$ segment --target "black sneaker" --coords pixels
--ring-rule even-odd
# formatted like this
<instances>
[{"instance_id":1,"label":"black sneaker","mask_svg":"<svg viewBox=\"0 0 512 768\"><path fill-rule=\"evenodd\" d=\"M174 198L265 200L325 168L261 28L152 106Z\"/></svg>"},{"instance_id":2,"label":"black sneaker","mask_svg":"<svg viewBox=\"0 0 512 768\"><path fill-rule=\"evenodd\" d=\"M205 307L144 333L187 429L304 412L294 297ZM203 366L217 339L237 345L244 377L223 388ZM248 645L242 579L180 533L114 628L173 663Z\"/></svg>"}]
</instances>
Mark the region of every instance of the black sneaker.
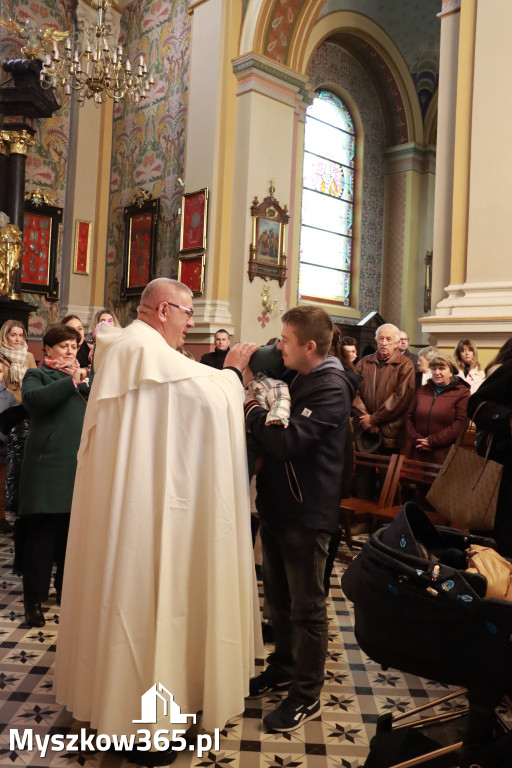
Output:
<instances>
[{"instance_id":1,"label":"black sneaker","mask_svg":"<svg viewBox=\"0 0 512 768\"><path fill-rule=\"evenodd\" d=\"M291 684L291 681L280 681L276 679L271 667L267 667L262 673L250 680L250 690L248 698L256 698L269 693L283 691L287 690Z\"/></svg>"},{"instance_id":2,"label":"black sneaker","mask_svg":"<svg viewBox=\"0 0 512 768\"><path fill-rule=\"evenodd\" d=\"M290 732L297 729L306 722L315 718L321 713L321 706L320 699L309 705L297 703L288 696L281 704L278 708L264 717L263 722L266 727L275 731L282 732Z\"/></svg>"}]
</instances>

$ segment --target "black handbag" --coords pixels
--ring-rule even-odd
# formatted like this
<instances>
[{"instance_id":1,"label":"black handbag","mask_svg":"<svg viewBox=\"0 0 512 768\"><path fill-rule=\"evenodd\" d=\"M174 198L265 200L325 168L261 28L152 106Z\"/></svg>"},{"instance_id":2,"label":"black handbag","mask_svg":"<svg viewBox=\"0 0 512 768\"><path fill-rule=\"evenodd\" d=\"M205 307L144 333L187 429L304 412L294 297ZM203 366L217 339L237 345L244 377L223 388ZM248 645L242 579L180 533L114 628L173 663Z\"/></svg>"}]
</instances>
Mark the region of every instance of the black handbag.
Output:
<instances>
[{"instance_id":1,"label":"black handbag","mask_svg":"<svg viewBox=\"0 0 512 768\"><path fill-rule=\"evenodd\" d=\"M13 427L29 416L28 412L21 402L20 403L12 406L0 413L0 432L6 435L10 432Z\"/></svg>"}]
</instances>

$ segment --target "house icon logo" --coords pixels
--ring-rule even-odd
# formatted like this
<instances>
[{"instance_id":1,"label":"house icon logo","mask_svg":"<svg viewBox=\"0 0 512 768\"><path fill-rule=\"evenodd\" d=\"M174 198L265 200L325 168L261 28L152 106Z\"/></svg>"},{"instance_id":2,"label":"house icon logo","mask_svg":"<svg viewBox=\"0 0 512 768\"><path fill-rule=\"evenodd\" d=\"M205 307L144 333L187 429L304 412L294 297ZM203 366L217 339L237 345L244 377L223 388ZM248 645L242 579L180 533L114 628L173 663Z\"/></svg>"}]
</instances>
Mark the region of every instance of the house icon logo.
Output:
<instances>
[{"instance_id":1,"label":"house icon logo","mask_svg":"<svg viewBox=\"0 0 512 768\"><path fill-rule=\"evenodd\" d=\"M169 715L169 720L172 725L186 724L190 717L192 723L196 723L196 714L183 714L180 707L174 700L174 696L160 683L154 685L141 696L141 719L131 721L134 723L157 723L158 718L158 705L159 699L163 704L163 716Z\"/></svg>"}]
</instances>

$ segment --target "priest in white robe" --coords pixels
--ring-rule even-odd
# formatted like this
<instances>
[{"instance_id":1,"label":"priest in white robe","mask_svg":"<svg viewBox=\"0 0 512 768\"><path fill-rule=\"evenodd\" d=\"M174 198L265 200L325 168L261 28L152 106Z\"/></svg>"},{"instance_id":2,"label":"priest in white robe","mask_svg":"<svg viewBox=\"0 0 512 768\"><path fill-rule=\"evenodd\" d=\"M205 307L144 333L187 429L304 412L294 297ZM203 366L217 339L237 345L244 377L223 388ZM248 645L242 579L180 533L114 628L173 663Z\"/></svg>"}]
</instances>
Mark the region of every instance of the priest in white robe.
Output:
<instances>
[{"instance_id":1,"label":"priest in white robe","mask_svg":"<svg viewBox=\"0 0 512 768\"><path fill-rule=\"evenodd\" d=\"M183 713L202 713L202 727L212 732L243 711L256 651L260 651L260 620L253 565L243 407L243 389L240 376L256 346L242 343L232 348L222 372L195 362L175 351L183 344L187 329L193 326L191 291L179 282L161 278L150 283L142 295L138 319L126 328L99 327L94 362L96 372L86 413L78 459L62 597L54 686L58 701L102 734L134 734L139 729L173 728L160 711L157 724L133 724L141 715L141 697L153 686L163 684Z\"/></svg>"}]
</instances>

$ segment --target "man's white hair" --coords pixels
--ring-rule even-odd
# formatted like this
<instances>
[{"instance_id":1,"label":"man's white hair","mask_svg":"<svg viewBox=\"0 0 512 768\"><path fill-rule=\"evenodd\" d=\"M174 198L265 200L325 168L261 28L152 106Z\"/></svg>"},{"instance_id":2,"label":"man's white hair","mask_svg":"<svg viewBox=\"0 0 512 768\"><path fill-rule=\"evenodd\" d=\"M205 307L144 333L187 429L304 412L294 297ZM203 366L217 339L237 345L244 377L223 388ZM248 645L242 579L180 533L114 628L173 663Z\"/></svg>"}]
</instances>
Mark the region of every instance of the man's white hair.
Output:
<instances>
[{"instance_id":1,"label":"man's white hair","mask_svg":"<svg viewBox=\"0 0 512 768\"><path fill-rule=\"evenodd\" d=\"M385 323L377 328L375 335L376 340L380 331L384 329L392 329L395 335L395 341L399 342L400 335L400 331L398 327L393 324L387 323Z\"/></svg>"},{"instance_id":2,"label":"man's white hair","mask_svg":"<svg viewBox=\"0 0 512 768\"><path fill-rule=\"evenodd\" d=\"M156 297L158 297L164 293L170 287L177 291L183 291L192 297L193 294L189 287L183 283L170 278L161 277L153 280L146 286L141 296L140 303L142 304L149 303Z\"/></svg>"}]
</instances>

